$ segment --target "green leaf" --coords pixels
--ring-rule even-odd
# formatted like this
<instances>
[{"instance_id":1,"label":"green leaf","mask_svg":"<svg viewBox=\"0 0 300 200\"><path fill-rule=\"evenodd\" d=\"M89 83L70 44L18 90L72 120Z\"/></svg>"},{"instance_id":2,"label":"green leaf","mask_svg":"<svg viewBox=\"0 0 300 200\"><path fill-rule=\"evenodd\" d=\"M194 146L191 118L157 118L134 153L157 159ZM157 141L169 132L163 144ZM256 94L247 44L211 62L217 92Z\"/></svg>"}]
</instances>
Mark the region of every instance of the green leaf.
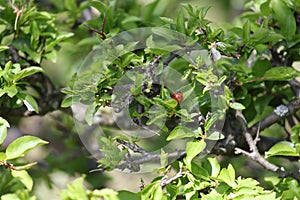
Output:
<instances>
[{"instance_id":1,"label":"green leaf","mask_svg":"<svg viewBox=\"0 0 300 200\"><path fill-rule=\"evenodd\" d=\"M160 99L162 98L154 97L153 100L157 103L161 105L166 108L176 108L176 107L178 104L179 103L175 100L174 99L164 100Z\"/></svg>"},{"instance_id":2,"label":"green leaf","mask_svg":"<svg viewBox=\"0 0 300 200\"><path fill-rule=\"evenodd\" d=\"M31 112L36 111L34 112L39 113L38 109L38 105L35 99L31 96L25 93L20 93L16 96L21 100L22 100L24 104L27 108L27 110Z\"/></svg>"},{"instance_id":3,"label":"green leaf","mask_svg":"<svg viewBox=\"0 0 300 200\"><path fill-rule=\"evenodd\" d=\"M284 39L284 36L268 29L262 28L258 28L254 33L252 39L253 40L258 44L267 43L269 42L273 44L278 43L279 40Z\"/></svg>"},{"instance_id":4,"label":"green leaf","mask_svg":"<svg viewBox=\"0 0 300 200\"><path fill-rule=\"evenodd\" d=\"M231 165L230 163L227 169L225 168L222 169L218 177L218 179L223 181L228 185L233 188L237 187L236 186L235 179L234 175L235 176L234 170L232 166Z\"/></svg>"},{"instance_id":5,"label":"green leaf","mask_svg":"<svg viewBox=\"0 0 300 200\"><path fill-rule=\"evenodd\" d=\"M0 160L3 160L1 161L6 160L6 154L4 152L0 152Z\"/></svg>"},{"instance_id":6,"label":"green leaf","mask_svg":"<svg viewBox=\"0 0 300 200\"><path fill-rule=\"evenodd\" d=\"M235 180L235 171L232 165L230 163L227 168L228 174L231 180Z\"/></svg>"},{"instance_id":7,"label":"green leaf","mask_svg":"<svg viewBox=\"0 0 300 200\"><path fill-rule=\"evenodd\" d=\"M176 26L177 31L178 31L185 34L185 19L183 10L181 9L178 14L177 19L177 28Z\"/></svg>"},{"instance_id":8,"label":"green leaf","mask_svg":"<svg viewBox=\"0 0 300 200\"><path fill-rule=\"evenodd\" d=\"M118 196L118 192L117 192L112 189L108 188L106 188L99 190L95 190L92 192L92 196L98 199L100 196L101 198L99 199L118 200L119 200ZM92 197L91 199L93 199Z\"/></svg>"},{"instance_id":9,"label":"green leaf","mask_svg":"<svg viewBox=\"0 0 300 200\"><path fill-rule=\"evenodd\" d=\"M39 113L38 109L38 105L34 98L32 96L28 95L26 95L26 97L23 102L27 108L27 110L31 112L34 111L37 113Z\"/></svg>"},{"instance_id":10,"label":"green leaf","mask_svg":"<svg viewBox=\"0 0 300 200\"><path fill-rule=\"evenodd\" d=\"M21 157L26 153L36 147L44 144L48 144L49 143L45 141L33 136L24 136L18 138L11 143L9 145L6 150L6 160L9 160Z\"/></svg>"},{"instance_id":11,"label":"green leaf","mask_svg":"<svg viewBox=\"0 0 300 200\"><path fill-rule=\"evenodd\" d=\"M197 155L203 151L206 146L206 144L204 140L192 140L194 141L187 142L186 147L186 161L187 165L190 165L192 160L193 160L193 158L197 156Z\"/></svg>"},{"instance_id":12,"label":"green leaf","mask_svg":"<svg viewBox=\"0 0 300 200\"><path fill-rule=\"evenodd\" d=\"M265 157L267 158L273 156L299 156L293 143L285 141L283 141L278 143L277 143L268 150L270 151L265 152Z\"/></svg>"},{"instance_id":13,"label":"green leaf","mask_svg":"<svg viewBox=\"0 0 300 200\"><path fill-rule=\"evenodd\" d=\"M296 125L292 127L291 136L291 141L295 144L300 143L300 137L299 139L300 131L300 125Z\"/></svg>"},{"instance_id":14,"label":"green leaf","mask_svg":"<svg viewBox=\"0 0 300 200\"><path fill-rule=\"evenodd\" d=\"M84 177L81 177L77 179L70 184L68 184L68 190L62 190L60 195L62 200L72 200L74 199L87 200L89 199L87 195L87 191L83 184L84 180Z\"/></svg>"},{"instance_id":15,"label":"green leaf","mask_svg":"<svg viewBox=\"0 0 300 200\"><path fill-rule=\"evenodd\" d=\"M161 167L166 167L168 164L168 153L166 153L162 148L161 150L161 154L160 159Z\"/></svg>"},{"instance_id":16,"label":"green leaf","mask_svg":"<svg viewBox=\"0 0 300 200\"><path fill-rule=\"evenodd\" d=\"M225 137L221 132L217 131L212 131L212 132L211 134L209 130L206 134L206 135L205 139L210 140L220 140L225 138Z\"/></svg>"},{"instance_id":17,"label":"green leaf","mask_svg":"<svg viewBox=\"0 0 300 200\"><path fill-rule=\"evenodd\" d=\"M207 13L211 7L212 6L206 6L201 8L198 16L200 21L204 20Z\"/></svg>"},{"instance_id":18,"label":"green leaf","mask_svg":"<svg viewBox=\"0 0 300 200\"><path fill-rule=\"evenodd\" d=\"M205 131L206 132L208 132L211 126L216 122L224 117L224 113L222 112L216 112L212 113L212 116L211 114L209 118L205 123L205 127L204 125Z\"/></svg>"},{"instance_id":19,"label":"green leaf","mask_svg":"<svg viewBox=\"0 0 300 200\"><path fill-rule=\"evenodd\" d=\"M73 11L75 11L77 8L76 0L64 0L64 4L66 8L67 9Z\"/></svg>"},{"instance_id":20,"label":"green leaf","mask_svg":"<svg viewBox=\"0 0 300 200\"><path fill-rule=\"evenodd\" d=\"M142 198L138 197L140 196L136 194L129 191L128 191L120 190L122 191L118 191L118 196L119 200L130 200L128 199L133 200L139 200Z\"/></svg>"},{"instance_id":21,"label":"green leaf","mask_svg":"<svg viewBox=\"0 0 300 200\"><path fill-rule=\"evenodd\" d=\"M175 24L175 23L174 19L165 17L160 17L160 18L164 23L169 24Z\"/></svg>"},{"instance_id":22,"label":"green leaf","mask_svg":"<svg viewBox=\"0 0 300 200\"><path fill-rule=\"evenodd\" d=\"M33 181L31 177L26 170L17 171L15 170L11 170L11 175L15 178L21 181L28 190L31 191L33 186Z\"/></svg>"},{"instance_id":23,"label":"green leaf","mask_svg":"<svg viewBox=\"0 0 300 200\"><path fill-rule=\"evenodd\" d=\"M96 107L97 106L95 102L93 102L93 103L89 105L85 113L85 119L89 126L91 126L93 124L94 120L95 113L97 112Z\"/></svg>"},{"instance_id":24,"label":"green leaf","mask_svg":"<svg viewBox=\"0 0 300 200\"><path fill-rule=\"evenodd\" d=\"M151 28L151 30L153 33L154 34L162 37L167 39L167 41L174 41L182 39L179 37L184 35L183 34L176 32L173 30L172 30L165 28L157 27L153 27L155 28Z\"/></svg>"},{"instance_id":25,"label":"green leaf","mask_svg":"<svg viewBox=\"0 0 300 200\"><path fill-rule=\"evenodd\" d=\"M17 74L16 75L14 78L14 82L16 82L23 78L24 78L31 75L39 72L43 72L43 69L40 67L28 67L22 70Z\"/></svg>"},{"instance_id":26,"label":"green leaf","mask_svg":"<svg viewBox=\"0 0 300 200\"><path fill-rule=\"evenodd\" d=\"M164 122L167 116L166 117L166 113L158 113L158 114L151 117L150 118L146 123L147 126L148 124L148 126L152 124L154 124L158 126L158 127L162 127L163 126L163 122Z\"/></svg>"},{"instance_id":27,"label":"green leaf","mask_svg":"<svg viewBox=\"0 0 300 200\"><path fill-rule=\"evenodd\" d=\"M283 0L272 0L271 4L275 15L274 17L277 19L280 25L280 29L283 36L285 36L290 41L295 34L296 32L296 22L293 11L291 10Z\"/></svg>"},{"instance_id":28,"label":"green leaf","mask_svg":"<svg viewBox=\"0 0 300 200\"><path fill-rule=\"evenodd\" d=\"M106 168L107 171L112 170L124 159L126 154L129 151L126 149L120 149L117 145L115 141L114 141L110 138L101 137L97 139L99 140L98 141L100 149L104 156L100 159L98 161L100 167L102 167ZM137 171L139 170L137 165Z\"/></svg>"},{"instance_id":29,"label":"green leaf","mask_svg":"<svg viewBox=\"0 0 300 200\"><path fill-rule=\"evenodd\" d=\"M29 169L33 166L37 164L37 162L32 162L34 163L30 163L25 165L18 166L14 166L14 170L20 171L21 170L25 170Z\"/></svg>"},{"instance_id":30,"label":"green leaf","mask_svg":"<svg viewBox=\"0 0 300 200\"><path fill-rule=\"evenodd\" d=\"M154 191L153 192L153 199L162 200L163 200L163 191L161 186L159 185L161 184L157 184L157 185Z\"/></svg>"},{"instance_id":31,"label":"green leaf","mask_svg":"<svg viewBox=\"0 0 300 200\"><path fill-rule=\"evenodd\" d=\"M0 145L3 143L6 138L7 134L7 128L11 127L10 126L9 124L4 118L0 117Z\"/></svg>"},{"instance_id":32,"label":"green leaf","mask_svg":"<svg viewBox=\"0 0 300 200\"><path fill-rule=\"evenodd\" d=\"M267 71L266 72L262 78L263 80L278 81L287 81L292 80L292 79L297 77L300 76L300 72L295 69L291 67L275 67L273 68L272 68Z\"/></svg>"},{"instance_id":33,"label":"green leaf","mask_svg":"<svg viewBox=\"0 0 300 200\"><path fill-rule=\"evenodd\" d=\"M161 200L163 196L162 187L160 185L160 181L155 181L148 185L142 190L141 195L141 200L148 200L152 199L155 200L153 199Z\"/></svg>"},{"instance_id":34,"label":"green leaf","mask_svg":"<svg viewBox=\"0 0 300 200\"><path fill-rule=\"evenodd\" d=\"M248 20L244 23L243 28L243 39L245 42L249 41L250 37L250 31L251 25L249 20Z\"/></svg>"},{"instance_id":35,"label":"green leaf","mask_svg":"<svg viewBox=\"0 0 300 200\"><path fill-rule=\"evenodd\" d=\"M217 159L214 157L210 157L208 158L207 158L211 166L211 174L209 174L213 177L217 177L219 175L220 171L221 168L219 163Z\"/></svg>"},{"instance_id":36,"label":"green leaf","mask_svg":"<svg viewBox=\"0 0 300 200\"><path fill-rule=\"evenodd\" d=\"M46 49L46 51L49 51L50 50L57 45L63 41L73 36L75 34L73 33L60 33L56 39L48 43L50 44L47 44Z\"/></svg>"},{"instance_id":37,"label":"green leaf","mask_svg":"<svg viewBox=\"0 0 300 200\"><path fill-rule=\"evenodd\" d=\"M267 0L267 1L261 4L260 9L264 16L267 16L271 14L271 8L270 7L271 3L270 5L270 0Z\"/></svg>"},{"instance_id":38,"label":"green leaf","mask_svg":"<svg viewBox=\"0 0 300 200\"><path fill-rule=\"evenodd\" d=\"M72 106L73 101L73 97L71 96L70 96L66 98L62 101L61 106L63 108L69 107Z\"/></svg>"},{"instance_id":39,"label":"green leaf","mask_svg":"<svg viewBox=\"0 0 300 200\"><path fill-rule=\"evenodd\" d=\"M271 64L271 62L269 60L265 59L258 59L253 65L252 70L252 74L256 77L262 77L269 68L270 70Z\"/></svg>"},{"instance_id":40,"label":"green leaf","mask_svg":"<svg viewBox=\"0 0 300 200\"><path fill-rule=\"evenodd\" d=\"M1 196L1 200L20 200L20 199L17 194L11 193L7 194Z\"/></svg>"},{"instance_id":41,"label":"green leaf","mask_svg":"<svg viewBox=\"0 0 300 200\"><path fill-rule=\"evenodd\" d=\"M236 110L244 110L245 108L246 107L242 104L237 102L232 102L234 103L229 103L229 107Z\"/></svg>"},{"instance_id":42,"label":"green leaf","mask_svg":"<svg viewBox=\"0 0 300 200\"><path fill-rule=\"evenodd\" d=\"M207 170L203 167L194 162L191 162L190 170L193 175L201 179L208 180L209 180L209 174ZM192 182L197 182L195 181L194 181Z\"/></svg>"},{"instance_id":43,"label":"green leaf","mask_svg":"<svg viewBox=\"0 0 300 200\"><path fill-rule=\"evenodd\" d=\"M17 86L14 84L13 84L9 86L6 86L5 85L4 90L10 98L14 97L18 92Z\"/></svg>"},{"instance_id":44,"label":"green leaf","mask_svg":"<svg viewBox=\"0 0 300 200\"><path fill-rule=\"evenodd\" d=\"M195 135L191 130L183 126L176 126L171 132L167 138L166 140L168 141L176 139L188 138L189 137L194 137Z\"/></svg>"},{"instance_id":45,"label":"green leaf","mask_svg":"<svg viewBox=\"0 0 300 200\"><path fill-rule=\"evenodd\" d=\"M10 48L8 47L10 46L0 45L0 46L0 52L3 51L4 51Z\"/></svg>"}]
</instances>

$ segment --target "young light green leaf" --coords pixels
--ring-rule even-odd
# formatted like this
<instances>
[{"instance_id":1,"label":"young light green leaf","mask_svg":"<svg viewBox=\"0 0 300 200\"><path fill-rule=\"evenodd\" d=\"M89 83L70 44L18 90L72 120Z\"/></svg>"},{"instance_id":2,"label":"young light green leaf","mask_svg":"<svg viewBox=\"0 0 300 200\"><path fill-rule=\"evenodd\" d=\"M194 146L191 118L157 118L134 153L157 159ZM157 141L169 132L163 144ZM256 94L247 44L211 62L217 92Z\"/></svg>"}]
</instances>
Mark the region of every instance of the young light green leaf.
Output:
<instances>
[{"instance_id":1,"label":"young light green leaf","mask_svg":"<svg viewBox=\"0 0 300 200\"><path fill-rule=\"evenodd\" d=\"M9 194L5 194L1 196L1 200L19 200L20 199L17 194L13 193L7 193Z\"/></svg>"},{"instance_id":2,"label":"young light green leaf","mask_svg":"<svg viewBox=\"0 0 300 200\"><path fill-rule=\"evenodd\" d=\"M211 166L211 174L209 174L213 177L217 177L219 175L220 171L221 168L219 163L217 159L214 157L210 157L208 158L207 158Z\"/></svg>"},{"instance_id":3,"label":"young light green leaf","mask_svg":"<svg viewBox=\"0 0 300 200\"><path fill-rule=\"evenodd\" d=\"M0 160L4 161L5 159L6 161L6 154L4 152L0 152Z\"/></svg>"},{"instance_id":4,"label":"young light green leaf","mask_svg":"<svg viewBox=\"0 0 300 200\"><path fill-rule=\"evenodd\" d=\"M240 103L236 102L232 102L234 103L229 103L229 107L236 110L242 110L246 109L244 105Z\"/></svg>"},{"instance_id":5,"label":"young light green leaf","mask_svg":"<svg viewBox=\"0 0 300 200\"><path fill-rule=\"evenodd\" d=\"M36 137L32 136L24 136L18 138L11 143L9 145L6 150L5 155L6 153L6 160L9 160L21 157L26 153L36 147L44 144L48 144L48 142Z\"/></svg>"},{"instance_id":6,"label":"young light green leaf","mask_svg":"<svg viewBox=\"0 0 300 200\"><path fill-rule=\"evenodd\" d=\"M224 117L224 113L222 112L214 112L205 123L204 129L205 127L205 132L208 132L210 127L216 122Z\"/></svg>"},{"instance_id":7,"label":"young light green leaf","mask_svg":"<svg viewBox=\"0 0 300 200\"><path fill-rule=\"evenodd\" d=\"M190 165L192 160L193 160L193 158L197 156L202 151L206 146L206 144L204 140L193 140L195 141L191 141L186 144L186 161L187 165Z\"/></svg>"},{"instance_id":8,"label":"young light green leaf","mask_svg":"<svg viewBox=\"0 0 300 200\"><path fill-rule=\"evenodd\" d=\"M96 105L97 104L93 103L89 105L85 113L85 119L88 124L89 125L91 126L93 124L94 120L95 113L97 112L96 107Z\"/></svg>"},{"instance_id":9,"label":"young light green leaf","mask_svg":"<svg viewBox=\"0 0 300 200\"><path fill-rule=\"evenodd\" d=\"M265 152L265 157L267 158L273 156L299 156L293 143L285 141L282 141L277 143L268 150L270 151Z\"/></svg>"},{"instance_id":10,"label":"young light green leaf","mask_svg":"<svg viewBox=\"0 0 300 200\"><path fill-rule=\"evenodd\" d=\"M161 155L160 159L161 167L166 167L168 164L168 153L166 153L162 148L161 151Z\"/></svg>"},{"instance_id":11,"label":"young light green leaf","mask_svg":"<svg viewBox=\"0 0 300 200\"><path fill-rule=\"evenodd\" d=\"M91 193L92 198L90 199L94 199L94 198L98 199L98 198L102 199L115 200L119 200L118 196L118 192L117 192L112 189L108 188L104 188L100 190L96 190L92 191L92 195Z\"/></svg>"},{"instance_id":12,"label":"young light green leaf","mask_svg":"<svg viewBox=\"0 0 300 200\"><path fill-rule=\"evenodd\" d=\"M299 139L300 131L300 125L296 125L292 128L291 135L291 140L294 144L299 143L300 143L300 137Z\"/></svg>"},{"instance_id":13,"label":"young light green leaf","mask_svg":"<svg viewBox=\"0 0 300 200\"><path fill-rule=\"evenodd\" d=\"M227 168L228 174L231 180L234 181L235 179L235 171L232 165L230 163Z\"/></svg>"},{"instance_id":14,"label":"young light green leaf","mask_svg":"<svg viewBox=\"0 0 300 200\"><path fill-rule=\"evenodd\" d=\"M165 100L160 99L162 98L154 97L153 100L157 102L159 104L166 108L177 108L175 107L179 104L178 103L176 100L173 99Z\"/></svg>"},{"instance_id":15,"label":"young light green leaf","mask_svg":"<svg viewBox=\"0 0 300 200\"><path fill-rule=\"evenodd\" d=\"M160 185L160 181L156 181L154 182L153 182L145 187L141 192L141 200L157 199L158 200L162 199L162 189Z\"/></svg>"},{"instance_id":16,"label":"young light green leaf","mask_svg":"<svg viewBox=\"0 0 300 200\"><path fill-rule=\"evenodd\" d=\"M73 98L74 97L70 96L66 98L62 101L61 106L62 107L64 108L69 107L73 104Z\"/></svg>"},{"instance_id":17,"label":"young light green leaf","mask_svg":"<svg viewBox=\"0 0 300 200\"><path fill-rule=\"evenodd\" d=\"M218 177L218 179L222 180L223 181L228 185L233 188L235 188L236 184L235 181L235 177L233 177L232 171L229 172L229 170L225 168L223 168L220 173ZM231 168L230 166L230 170L233 170Z\"/></svg>"},{"instance_id":18,"label":"young light green leaf","mask_svg":"<svg viewBox=\"0 0 300 200\"><path fill-rule=\"evenodd\" d=\"M14 82L16 82L23 78L24 78L31 75L39 72L43 72L43 69L40 67L28 67L22 70L17 74L16 75L14 78Z\"/></svg>"},{"instance_id":19,"label":"young light green leaf","mask_svg":"<svg viewBox=\"0 0 300 200\"><path fill-rule=\"evenodd\" d=\"M22 182L26 188L30 191L32 190L33 185L33 181L31 177L26 170L17 171L15 170L11 170L11 175Z\"/></svg>"},{"instance_id":20,"label":"young light green leaf","mask_svg":"<svg viewBox=\"0 0 300 200\"><path fill-rule=\"evenodd\" d=\"M73 198L71 199L75 199L88 200L89 199L87 195L87 191L83 184L84 180L84 177L80 177L73 181L72 183L68 184L68 190L62 190L60 194L61 198L65 200L70 199L71 196Z\"/></svg>"},{"instance_id":21,"label":"young light green leaf","mask_svg":"<svg viewBox=\"0 0 300 200\"><path fill-rule=\"evenodd\" d=\"M7 134L7 128L11 127L10 126L9 124L4 118L0 117L0 146L6 138Z\"/></svg>"},{"instance_id":22,"label":"young light green leaf","mask_svg":"<svg viewBox=\"0 0 300 200\"><path fill-rule=\"evenodd\" d=\"M206 135L205 139L210 140L220 140L225 138L225 137L221 132L217 131L211 131L213 132L208 131L206 134Z\"/></svg>"},{"instance_id":23,"label":"young light green leaf","mask_svg":"<svg viewBox=\"0 0 300 200\"><path fill-rule=\"evenodd\" d=\"M14 166L14 168L13 169L18 171L22 170L26 170L31 168L33 166L37 164L37 162L32 162L34 163L30 163L25 165L18 166Z\"/></svg>"},{"instance_id":24,"label":"young light green leaf","mask_svg":"<svg viewBox=\"0 0 300 200\"><path fill-rule=\"evenodd\" d=\"M4 92L11 98L15 96L18 92L18 88L17 88L16 84L13 84L9 86L5 86L4 88Z\"/></svg>"},{"instance_id":25,"label":"young light green leaf","mask_svg":"<svg viewBox=\"0 0 300 200\"><path fill-rule=\"evenodd\" d=\"M0 45L0 52L5 50L9 49L9 47L5 45Z\"/></svg>"},{"instance_id":26,"label":"young light green leaf","mask_svg":"<svg viewBox=\"0 0 300 200\"><path fill-rule=\"evenodd\" d=\"M191 137L195 136L195 135L192 131L185 127L181 126L176 126L171 132L167 138L166 140L169 141L171 140L184 138Z\"/></svg>"},{"instance_id":27,"label":"young light green leaf","mask_svg":"<svg viewBox=\"0 0 300 200\"><path fill-rule=\"evenodd\" d=\"M32 112L35 111L37 113L39 113L38 109L38 105L35 99L31 96L26 94L26 96L24 100L23 101L24 105L26 106L28 111Z\"/></svg>"}]
</instances>

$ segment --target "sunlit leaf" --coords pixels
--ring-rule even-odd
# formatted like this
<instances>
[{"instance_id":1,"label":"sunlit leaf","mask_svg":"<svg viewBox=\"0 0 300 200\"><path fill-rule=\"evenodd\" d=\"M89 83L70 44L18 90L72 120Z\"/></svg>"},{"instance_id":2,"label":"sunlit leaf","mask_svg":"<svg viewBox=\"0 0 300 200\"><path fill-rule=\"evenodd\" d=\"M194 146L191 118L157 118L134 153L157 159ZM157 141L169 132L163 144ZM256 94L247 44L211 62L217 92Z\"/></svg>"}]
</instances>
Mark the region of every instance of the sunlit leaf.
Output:
<instances>
[{"instance_id":1,"label":"sunlit leaf","mask_svg":"<svg viewBox=\"0 0 300 200\"><path fill-rule=\"evenodd\" d=\"M29 151L36 147L44 144L48 144L49 143L39 138L32 136L23 136L18 138L8 145L8 146L5 153L6 155L6 160L9 160L21 157Z\"/></svg>"},{"instance_id":2,"label":"sunlit leaf","mask_svg":"<svg viewBox=\"0 0 300 200\"><path fill-rule=\"evenodd\" d=\"M33 186L33 181L31 177L26 170L16 171L18 170L11 170L11 172L12 176L21 181L29 191L31 191Z\"/></svg>"}]
</instances>

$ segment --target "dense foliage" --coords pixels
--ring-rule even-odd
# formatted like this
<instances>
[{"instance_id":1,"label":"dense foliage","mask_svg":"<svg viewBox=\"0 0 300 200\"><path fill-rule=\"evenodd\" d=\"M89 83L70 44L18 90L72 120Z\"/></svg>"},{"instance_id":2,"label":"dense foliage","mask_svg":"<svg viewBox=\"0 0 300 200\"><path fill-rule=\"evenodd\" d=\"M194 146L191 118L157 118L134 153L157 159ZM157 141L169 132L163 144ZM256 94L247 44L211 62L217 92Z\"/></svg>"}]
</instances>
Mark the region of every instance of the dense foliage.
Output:
<instances>
[{"instance_id":1,"label":"dense foliage","mask_svg":"<svg viewBox=\"0 0 300 200\"><path fill-rule=\"evenodd\" d=\"M299 123L300 95L299 71L300 51L300 0L253 0L246 3L244 12L231 24L218 25L208 20L206 15L210 8L181 4L178 9L172 0L156 0L144 5L134 0L96 1L78 1L74 0L37 2L21 0L0 2L0 143L2 147L0 154L1 175L0 188L1 199L36 199L34 183L41 178L51 186L50 172L60 170L73 176L77 173L85 174L59 192L62 199L220 199L300 199L300 127ZM105 187L105 177L101 173L118 169L127 173L153 171L158 174L151 183L130 183L140 186L140 192L116 191ZM10 126L17 126L20 119L37 115L48 115L53 116L56 129L50 128L40 135L26 135L15 139L9 144L4 145ZM65 73L49 73L49 64L57 59L72 60L77 62L65 61L61 67ZM47 157L37 162L29 160L28 152L39 147L41 152L48 151ZM57 54L69 45L73 55ZM55 82L58 76L66 81ZM175 17L170 17L173 10L177 11ZM72 62L72 66L65 65Z\"/></svg>"}]
</instances>

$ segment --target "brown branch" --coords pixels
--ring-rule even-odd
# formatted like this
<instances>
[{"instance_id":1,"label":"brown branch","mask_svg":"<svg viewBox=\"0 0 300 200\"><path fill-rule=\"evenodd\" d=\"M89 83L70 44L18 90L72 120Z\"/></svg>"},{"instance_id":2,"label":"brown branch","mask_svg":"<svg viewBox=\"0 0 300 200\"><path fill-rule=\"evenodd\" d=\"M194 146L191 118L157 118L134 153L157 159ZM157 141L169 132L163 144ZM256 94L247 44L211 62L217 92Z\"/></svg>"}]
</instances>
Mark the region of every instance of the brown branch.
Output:
<instances>
[{"instance_id":1,"label":"brown branch","mask_svg":"<svg viewBox=\"0 0 300 200\"><path fill-rule=\"evenodd\" d=\"M104 40L106 39L106 36L104 32L104 28L106 19L106 14L104 14L104 15L101 26L101 31L94 28L86 24L82 24L85 26L90 30L100 35L101 39Z\"/></svg>"},{"instance_id":2,"label":"brown branch","mask_svg":"<svg viewBox=\"0 0 300 200\"><path fill-rule=\"evenodd\" d=\"M282 112L280 111L284 111L284 107L282 106L277 107L271 114L259 122L258 122L252 126L249 130L249 131L253 137L254 136L258 130L259 126L261 131L280 121L290 115L294 115L300 108L300 98L295 98L297 99L292 100L285 108L287 112ZM278 109L278 112L276 112L276 109Z\"/></svg>"},{"instance_id":3,"label":"brown branch","mask_svg":"<svg viewBox=\"0 0 300 200\"><path fill-rule=\"evenodd\" d=\"M179 171L174 177L168 178L168 176L166 175L163 177L160 183L161 188L162 187L167 185L171 183L177 179L183 176L184 174L182 167L181 167Z\"/></svg>"},{"instance_id":4,"label":"brown branch","mask_svg":"<svg viewBox=\"0 0 300 200\"><path fill-rule=\"evenodd\" d=\"M145 155L149 155L149 153L142 148L140 147L136 144L132 144L126 141L120 139L116 139L117 142L122 145L128 148L133 151L133 152L138 153Z\"/></svg>"},{"instance_id":5,"label":"brown branch","mask_svg":"<svg viewBox=\"0 0 300 200\"><path fill-rule=\"evenodd\" d=\"M261 156L256 145L258 136L257 135L255 141L252 137L252 136L247 127L247 123L244 116L240 111L236 111L236 117L242 126L243 130L243 134L250 149L250 152L241 149L236 147L235 149L235 153L238 154L242 153L244 155L248 157L254 161L258 163L266 169L270 171L272 171L278 173L280 177L290 177L294 178L299 181L300 181L300 174L299 172L293 173L287 172L283 169L271 163Z\"/></svg>"}]
</instances>

